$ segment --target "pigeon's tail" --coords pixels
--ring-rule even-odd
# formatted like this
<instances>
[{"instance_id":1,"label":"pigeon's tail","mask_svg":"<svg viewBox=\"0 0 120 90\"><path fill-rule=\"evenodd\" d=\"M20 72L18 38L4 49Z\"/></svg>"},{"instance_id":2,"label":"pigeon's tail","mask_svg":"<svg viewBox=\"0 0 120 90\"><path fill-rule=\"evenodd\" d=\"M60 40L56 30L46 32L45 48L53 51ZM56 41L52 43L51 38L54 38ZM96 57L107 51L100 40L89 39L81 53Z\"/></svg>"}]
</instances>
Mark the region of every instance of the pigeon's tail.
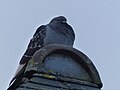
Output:
<instances>
[{"instance_id":1,"label":"pigeon's tail","mask_svg":"<svg viewBox=\"0 0 120 90\"><path fill-rule=\"evenodd\" d=\"M19 78L19 79L23 77L21 75L25 74L24 73L25 68L26 64L27 63L23 64L20 64L18 67L16 72L14 76L10 82L9 86L13 84L15 81L15 80Z\"/></svg>"}]
</instances>

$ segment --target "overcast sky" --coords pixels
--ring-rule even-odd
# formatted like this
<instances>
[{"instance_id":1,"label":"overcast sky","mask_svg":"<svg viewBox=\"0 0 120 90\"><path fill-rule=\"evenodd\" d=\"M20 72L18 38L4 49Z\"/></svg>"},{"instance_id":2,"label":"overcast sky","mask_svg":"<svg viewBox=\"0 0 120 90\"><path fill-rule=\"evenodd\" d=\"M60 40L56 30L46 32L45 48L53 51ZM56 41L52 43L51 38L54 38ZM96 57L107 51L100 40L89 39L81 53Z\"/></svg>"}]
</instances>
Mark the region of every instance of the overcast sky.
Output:
<instances>
[{"instance_id":1,"label":"overcast sky","mask_svg":"<svg viewBox=\"0 0 120 90\"><path fill-rule=\"evenodd\" d=\"M119 71L120 67L120 54L119 56L120 50L120 0L0 0L0 57L1 55L0 64L0 90L5 90L8 86L9 82L13 76L19 63L20 59L25 51L30 39L31 39L37 27L43 24L47 24L52 18L56 16L63 15L68 19L68 23L72 26L75 32L76 36L74 47L80 50L86 54L92 60L100 74L102 81L104 85L103 90L120 90L120 69Z\"/></svg>"}]
</instances>

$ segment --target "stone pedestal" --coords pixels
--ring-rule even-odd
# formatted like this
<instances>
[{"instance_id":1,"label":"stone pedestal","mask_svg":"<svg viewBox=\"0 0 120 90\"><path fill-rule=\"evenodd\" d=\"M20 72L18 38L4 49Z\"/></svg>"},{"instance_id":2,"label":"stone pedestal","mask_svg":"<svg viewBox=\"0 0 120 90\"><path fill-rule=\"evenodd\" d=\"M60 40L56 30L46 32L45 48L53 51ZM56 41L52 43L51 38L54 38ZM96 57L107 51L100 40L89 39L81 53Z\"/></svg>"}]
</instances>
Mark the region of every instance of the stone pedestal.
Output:
<instances>
[{"instance_id":1,"label":"stone pedestal","mask_svg":"<svg viewBox=\"0 0 120 90\"><path fill-rule=\"evenodd\" d=\"M52 45L47 45L43 47L35 53L32 59L30 60L24 73L25 74L25 78L24 82L20 85L14 90L100 90L102 87L102 83L99 76L98 72L92 62L86 55L79 51L74 48L59 44L50 44Z\"/></svg>"}]
</instances>

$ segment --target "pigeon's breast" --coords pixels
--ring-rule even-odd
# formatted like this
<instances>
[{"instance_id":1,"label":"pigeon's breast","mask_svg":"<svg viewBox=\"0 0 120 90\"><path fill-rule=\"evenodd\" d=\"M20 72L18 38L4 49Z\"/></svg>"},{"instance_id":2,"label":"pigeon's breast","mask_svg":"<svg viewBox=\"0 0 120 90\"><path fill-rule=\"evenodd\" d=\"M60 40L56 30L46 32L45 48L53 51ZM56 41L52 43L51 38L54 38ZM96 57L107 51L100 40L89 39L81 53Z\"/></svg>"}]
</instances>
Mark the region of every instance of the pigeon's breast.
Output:
<instances>
[{"instance_id":1,"label":"pigeon's breast","mask_svg":"<svg viewBox=\"0 0 120 90\"><path fill-rule=\"evenodd\" d=\"M66 31L64 29L62 30L59 29L63 29L59 26L57 27L53 27L47 26L46 29L47 27L46 31L47 29L46 34L44 41L44 44L63 44L67 45L72 46L74 42L71 38L66 35Z\"/></svg>"}]
</instances>

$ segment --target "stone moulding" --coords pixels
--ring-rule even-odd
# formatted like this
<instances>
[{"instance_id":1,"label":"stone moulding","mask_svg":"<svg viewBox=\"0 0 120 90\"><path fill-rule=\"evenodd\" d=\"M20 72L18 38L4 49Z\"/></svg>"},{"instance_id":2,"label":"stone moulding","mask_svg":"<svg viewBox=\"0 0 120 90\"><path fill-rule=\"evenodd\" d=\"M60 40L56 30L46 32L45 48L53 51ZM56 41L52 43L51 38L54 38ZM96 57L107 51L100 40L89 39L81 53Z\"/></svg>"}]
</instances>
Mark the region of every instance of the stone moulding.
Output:
<instances>
[{"instance_id":1,"label":"stone moulding","mask_svg":"<svg viewBox=\"0 0 120 90\"><path fill-rule=\"evenodd\" d=\"M91 60L83 53L80 51L79 51L76 49L75 48L64 45L58 44L49 44L51 45L47 45L43 47L35 53L32 59L28 62L27 67L25 71L25 74L28 74L30 72L35 75L37 73L39 73L39 76L46 78L60 80L60 78L57 78L57 75L53 74L52 72L50 73L51 72L47 73L40 73L44 71L39 68L42 68L42 64L44 63L46 57L50 56L51 55L56 53L59 54L65 54L63 55L67 54L71 57L75 59L72 60L75 60L88 74L90 78L91 79L87 81L87 79L85 80L75 78L77 77L71 78L67 78L66 76L66 78L61 76L61 81L62 80L64 80L82 84L90 85L98 88L102 88L102 83L98 72ZM84 76L84 73L83 74Z\"/></svg>"}]
</instances>

